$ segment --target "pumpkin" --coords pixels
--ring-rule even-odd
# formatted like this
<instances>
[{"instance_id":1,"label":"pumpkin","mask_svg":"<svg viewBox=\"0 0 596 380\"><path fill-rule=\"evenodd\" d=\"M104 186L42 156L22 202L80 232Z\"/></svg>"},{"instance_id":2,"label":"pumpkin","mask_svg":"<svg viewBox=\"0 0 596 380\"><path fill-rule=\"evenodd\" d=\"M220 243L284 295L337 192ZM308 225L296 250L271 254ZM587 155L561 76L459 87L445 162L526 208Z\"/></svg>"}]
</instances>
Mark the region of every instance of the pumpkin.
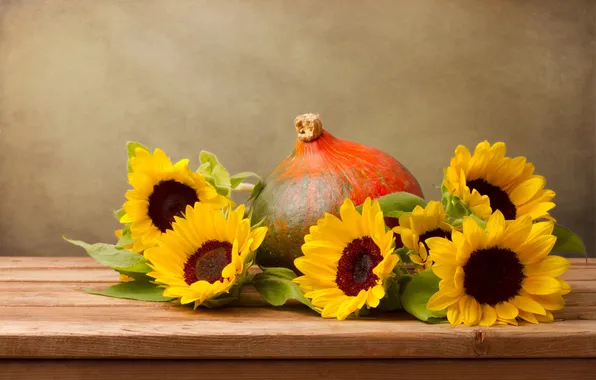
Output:
<instances>
[{"instance_id":1,"label":"pumpkin","mask_svg":"<svg viewBox=\"0 0 596 380\"><path fill-rule=\"evenodd\" d=\"M419 183L411 173L393 157L377 149L350 141L337 138L323 128L319 115L313 114L305 114L296 117L294 124L298 137L292 154L281 162L264 181L252 205L252 222L256 223L262 220L268 228L267 236L257 252L256 263L263 267L282 267L289 268L299 273L294 265L294 259L302 255L301 248L310 226L315 224L327 212L338 215L340 206L347 196L357 205L362 204L367 197L376 198L391 193L403 191L423 197Z\"/></svg>"}]
</instances>

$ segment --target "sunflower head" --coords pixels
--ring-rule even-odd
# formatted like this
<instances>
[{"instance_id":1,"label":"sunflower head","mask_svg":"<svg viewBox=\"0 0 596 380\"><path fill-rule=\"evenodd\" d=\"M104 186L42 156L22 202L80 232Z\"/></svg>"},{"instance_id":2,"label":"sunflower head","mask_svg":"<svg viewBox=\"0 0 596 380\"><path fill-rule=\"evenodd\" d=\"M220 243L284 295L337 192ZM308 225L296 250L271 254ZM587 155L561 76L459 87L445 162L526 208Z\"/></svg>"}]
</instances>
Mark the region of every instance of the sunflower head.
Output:
<instances>
[{"instance_id":1,"label":"sunflower head","mask_svg":"<svg viewBox=\"0 0 596 380\"><path fill-rule=\"evenodd\" d=\"M513 221L506 221L501 211L496 211L488 220L486 230L480 227L473 217L464 217L463 232L453 230L451 240L444 238L431 238L427 240L434 263L432 270L441 279L438 292L430 298L427 307L432 310L442 310L447 308L447 318L451 324L481 325L488 326L496 324L517 324L518 318L532 323L553 321L553 311L562 309L564 305L563 295L570 291L569 285L559 277L570 265L569 261L559 256L549 256L557 238L552 235L554 224L550 221L532 223L532 218L528 215Z\"/></svg>"},{"instance_id":2,"label":"sunflower head","mask_svg":"<svg viewBox=\"0 0 596 380\"><path fill-rule=\"evenodd\" d=\"M180 216L188 205L193 205L197 202L203 203L214 209L219 209L232 204L229 199L218 194L214 188L205 179L201 174L191 171L188 167L188 160L182 160L174 164L170 160L161 149L156 149L153 154L143 148L136 148L136 155L131 161L132 172L127 177L133 189L126 192L126 201L123 206L125 213L120 219L121 223L130 224L131 235L134 241L132 249L136 252L141 252L148 248L152 247L160 236L170 229L176 216Z\"/></svg>"},{"instance_id":3,"label":"sunflower head","mask_svg":"<svg viewBox=\"0 0 596 380\"><path fill-rule=\"evenodd\" d=\"M403 246L409 249L409 257L416 266L417 271L420 272L428 268L432 265L432 261L428 254L428 247L425 242L427 238L436 237L447 237L451 235L452 226L447 223L445 211L440 202L436 201L429 201L425 207L418 206L410 213L406 213L400 216L399 221L399 225L393 228L394 232L400 235Z\"/></svg>"},{"instance_id":4,"label":"sunflower head","mask_svg":"<svg viewBox=\"0 0 596 380\"><path fill-rule=\"evenodd\" d=\"M351 200L346 199L340 209L340 219L328 213L310 228L310 233L305 236L305 242L302 247L304 256L295 259L295 265L304 275L293 280L312 301L314 309L320 312L324 318L335 318L342 320L355 313L364 307L375 308L384 296L388 278L393 276L393 270L400 258L394 253L393 232L387 231L380 206L376 200L373 204L369 198L364 202L361 215L355 208Z\"/></svg>"},{"instance_id":5,"label":"sunflower head","mask_svg":"<svg viewBox=\"0 0 596 380\"><path fill-rule=\"evenodd\" d=\"M495 210L501 211L506 220L513 220L528 214L532 220L543 219L552 219L548 211L556 206L552 201L555 195L554 191L545 189L546 181L544 177L534 174L534 164L528 163L526 157L506 157L506 147L504 143L499 142L492 145L485 141L477 145L473 156L466 147L459 145L455 151L455 156L450 160L450 165L447 169L443 185L452 194L456 196L471 210L473 214L486 221Z\"/></svg>"},{"instance_id":6,"label":"sunflower head","mask_svg":"<svg viewBox=\"0 0 596 380\"><path fill-rule=\"evenodd\" d=\"M254 260L254 252L262 242L267 231L266 227L251 229L249 220L244 218L244 204L224 215L222 210L214 209L211 205L198 202L192 207L186 205L185 218L176 217L171 229L161 235L157 242L157 246L146 250L144 255L150 262L149 266L154 270L147 275L154 277L157 283L165 287L164 296L179 299L182 304L194 303L195 308L203 304L207 304L220 295L231 292L232 288L243 283L248 269Z\"/></svg>"}]
</instances>

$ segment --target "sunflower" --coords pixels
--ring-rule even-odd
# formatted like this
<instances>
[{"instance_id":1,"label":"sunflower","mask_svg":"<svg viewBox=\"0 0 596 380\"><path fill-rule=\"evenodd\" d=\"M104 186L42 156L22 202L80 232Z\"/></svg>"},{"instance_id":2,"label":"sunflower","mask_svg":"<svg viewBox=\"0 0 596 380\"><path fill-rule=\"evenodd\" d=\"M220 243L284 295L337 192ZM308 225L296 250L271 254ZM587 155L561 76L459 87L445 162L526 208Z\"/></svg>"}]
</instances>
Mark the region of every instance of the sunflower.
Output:
<instances>
[{"instance_id":1,"label":"sunflower","mask_svg":"<svg viewBox=\"0 0 596 380\"><path fill-rule=\"evenodd\" d=\"M442 310L447 308L447 318L452 325L464 324L490 326L496 324L517 324L518 319L533 323L554 321L552 312L564 308L563 295L569 293L571 287L558 277L566 271L570 264L567 259L557 256L548 256L557 239L552 234L554 223L550 221L533 223L530 214L507 223L501 211L496 211L489 219L485 230L479 226L473 217L464 217L463 232L453 231L451 240L437 237L426 240L430 250L430 254L435 263L432 267L433 272L440 278L439 289L428 301L427 308L431 310Z\"/></svg>"},{"instance_id":2,"label":"sunflower","mask_svg":"<svg viewBox=\"0 0 596 380\"><path fill-rule=\"evenodd\" d=\"M156 149L153 154L142 148L136 148L136 155L131 161L132 171L127 178L134 189L126 191L126 201L123 206L125 213L120 219L120 223L129 224L133 241L132 251L141 252L155 245L156 240L172 226L175 216L180 216L187 206L199 201L206 204L215 209L219 209L230 204L229 199L219 195L201 174L189 170L186 158L173 165L162 149Z\"/></svg>"},{"instance_id":3,"label":"sunflower","mask_svg":"<svg viewBox=\"0 0 596 380\"><path fill-rule=\"evenodd\" d=\"M163 296L179 299L182 304L194 303L194 307L204 304L225 293L229 293L236 284L242 283L248 269L252 264L255 249L261 244L267 231L267 227L258 227L251 231L249 220L243 218L245 210L243 205L228 213L226 218L221 210L216 210L209 204L198 202L192 207L186 205L185 218L175 217L175 222L157 241L157 246L146 250L144 255L150 262L149 266L153 269L148 275L165 288Z\"/></svg>"},{"instance_id":4,"label":"sunflower","mask_svg":"<svg viewBox=\"0 0 596 380\"><path fill-rule=\"evenodd\" d=\"M533 220L542 219L553 220L548 211L555 207L555 203L551 202L555 196L555 192L544 188L546 184L545 178L534 174L534 165L528 162L525 157L506 157L506 145L500 141L492 146L485 140L477 145L473 156L465 146L458 146L446 172L444 184L449 192L460 198L473 214L486 221L494 211L499 210L504 216L506 220L513 220L528 214Z\"/></svg>"},{"instance_id":5,"label":"sunflower","mask_svg":"<svg viewBox=\"0 0 596 380\"><path fill-rule=\"evenodd\" d=\"M417 271L420 272L428 268L432 265L432 261L429 257L428 252L428 247L425 242L429 237L449 237L451 233L452 227L446 221L446 217L445 210L439 201L429 201L425 207L418 206L410 213L406 213L400 216L399 221L399 225L393 228L394 232L400 235L403 246L409 249L408 253L411 260L417 267Z\"/></svg>"},{"instance_id":6,"label":"sunflower","mask_svg":"<svg viewBox=\"0 0 596 380\"><path fill-rule=\"evenodd\" d=\"M310 228L310 233L305 236L305 242L302 247L303 256L294 261L295 265L304 275L293 279L312 302L313 308L325 318L335 318L342 320L354 313L358 313L366 304L368 308L376 308L384 296L388 278L393 276L392 272L399 258L394 252L393 239L393 232L386 229L379 203L368 198L363 205L362 214L357 211L350 199L346 199L340 209L340 219L328 213Z\"/></svg>"}]
</instances>

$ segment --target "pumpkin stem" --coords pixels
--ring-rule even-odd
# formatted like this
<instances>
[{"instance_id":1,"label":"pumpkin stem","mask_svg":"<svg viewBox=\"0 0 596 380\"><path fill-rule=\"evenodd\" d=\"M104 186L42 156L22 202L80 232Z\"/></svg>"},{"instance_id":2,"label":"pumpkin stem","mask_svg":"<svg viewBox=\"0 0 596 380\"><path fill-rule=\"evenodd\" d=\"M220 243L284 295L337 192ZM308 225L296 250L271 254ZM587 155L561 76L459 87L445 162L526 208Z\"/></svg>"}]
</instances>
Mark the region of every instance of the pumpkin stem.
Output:
<instances>
[{"instance_id":1,"label":"pumpkin stem","mask_svg":"<svg viewBox=\"0 0 596 380\"><path fill-rule=\"evenodd\" d=\"M318 114L309 113L300 115L295 118L294 123L298 137L301 141L306 142L310 142L317 139L322 133L322 122Z\"/></svg>"}]
</instances>

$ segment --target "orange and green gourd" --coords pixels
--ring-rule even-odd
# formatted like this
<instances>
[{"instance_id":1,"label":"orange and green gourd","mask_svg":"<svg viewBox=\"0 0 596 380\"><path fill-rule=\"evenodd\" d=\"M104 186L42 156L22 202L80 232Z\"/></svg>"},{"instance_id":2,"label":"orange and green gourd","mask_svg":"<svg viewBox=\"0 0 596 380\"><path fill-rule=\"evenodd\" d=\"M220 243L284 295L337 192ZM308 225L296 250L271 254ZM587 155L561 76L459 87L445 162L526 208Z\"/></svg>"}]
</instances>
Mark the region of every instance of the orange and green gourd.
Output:
<instances>
[{"instance_id":1,"label":"orange and green gourd","mask_svg":"<svg viewBox=\"0 0 596 380\"><path fill-rule=\"evenodd\" d=\"M349 197L357 205L362 204L367 197L376 198L391 193L403 191L423 197L422 191L416 178L396 159L378 149L335 137L323 128L320 118L315 114L305 114L297 117L294 122L298 137L292 154L282 161L265 180L261 191L253 202L252 222L256 223L265 218L264 223L269 229L266 238L257 252L257 264L264 267L287 267L297 272L293 260L302 255L301 247L310 227L328 212L339 216L339 209L345 198Z\"/></svg>"}]
</instances>

